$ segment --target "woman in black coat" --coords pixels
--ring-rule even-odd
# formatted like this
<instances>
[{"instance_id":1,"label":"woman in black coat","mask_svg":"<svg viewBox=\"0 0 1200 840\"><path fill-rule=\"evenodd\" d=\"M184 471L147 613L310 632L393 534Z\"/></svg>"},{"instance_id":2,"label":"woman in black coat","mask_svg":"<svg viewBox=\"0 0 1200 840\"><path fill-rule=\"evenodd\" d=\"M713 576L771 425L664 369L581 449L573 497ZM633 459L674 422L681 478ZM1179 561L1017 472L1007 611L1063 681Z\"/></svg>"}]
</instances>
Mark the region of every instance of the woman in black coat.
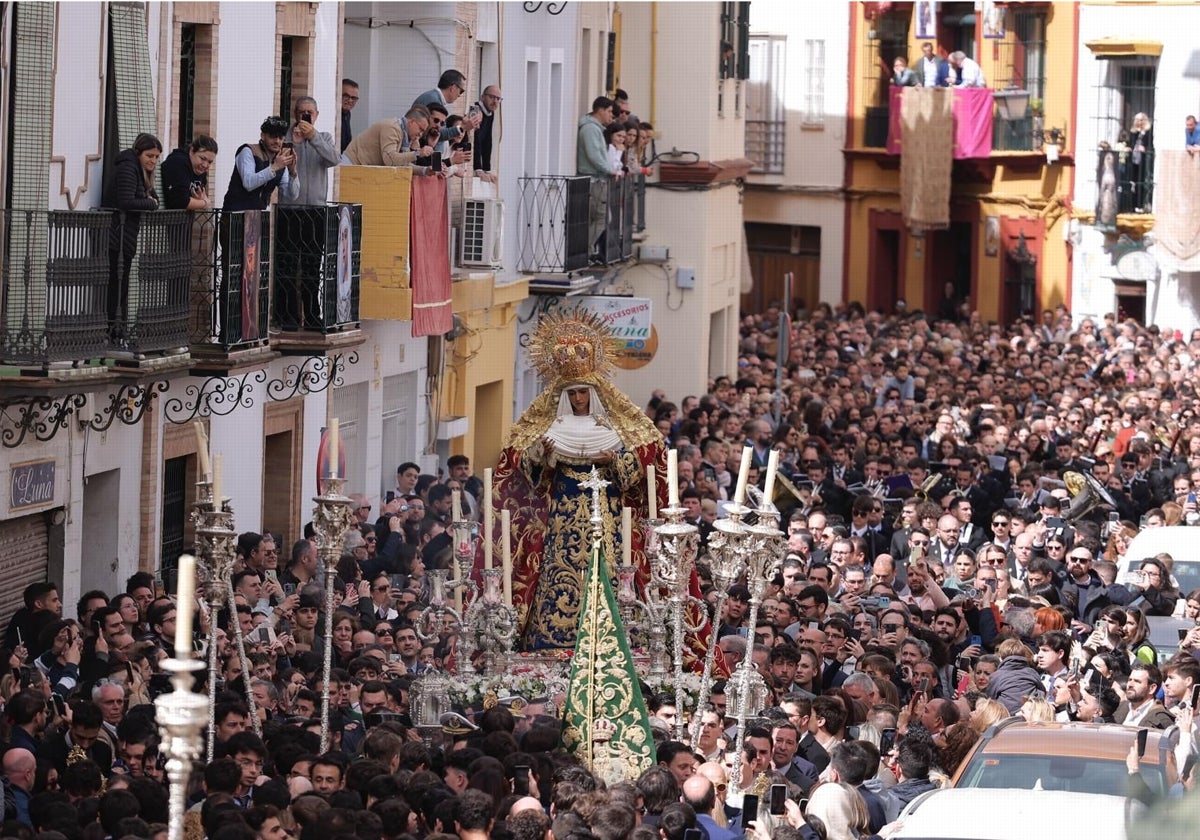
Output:
<instances>
[{"instance_id":1,"label":"woman in black coat","mask_svg":"<svg viewBox=\"0 0 1200 840\"><path fill-rule=\"evenodd\" d=\"M136 251L141 212L158 210L159 202L154 186L154 174L163 149L160 141L153 134L143 133L137 136L132 147L119 153L115 161L111 195L107 204L119 212L115 214L109 248L110 272L107 310L110 336L114 342L126 339L126 315L131 264Z\"/></svg>"}]
</instances>

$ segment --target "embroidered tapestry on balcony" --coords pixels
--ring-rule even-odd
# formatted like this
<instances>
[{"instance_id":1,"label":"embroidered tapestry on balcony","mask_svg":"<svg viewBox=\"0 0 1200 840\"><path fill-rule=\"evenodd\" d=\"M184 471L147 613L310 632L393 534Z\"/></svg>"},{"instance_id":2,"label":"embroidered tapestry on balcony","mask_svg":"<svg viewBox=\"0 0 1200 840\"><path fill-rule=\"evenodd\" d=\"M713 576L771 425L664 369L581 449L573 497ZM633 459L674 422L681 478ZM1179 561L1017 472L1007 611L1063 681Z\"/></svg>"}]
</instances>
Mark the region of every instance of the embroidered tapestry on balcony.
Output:
<instances>
[{"instance_id":1,"label":"embroidered tapestry on balcony","mask_svg":"<svg viewBox=\"0 0 1200 840\"><path fill-rule=\"evenodd\" d=\"M1200 271L1200 155L1192 155L1183 150L1158 150L1156 163L1154 209L1155 215L1155 235L1158 245L1177 261L1177 270L1191 272Z\"/></svg>"},{"instance_id":2,"label":"embroidered tapestry on balcony","mask_svg":"<svg viewBox=\"0 0 1200 840\"><path fill-rule=\"evenodd\" d=\"M453 325L451 271L449 256L447 191L445 181L436 176L413 176L412 181L410 223L411 261L411 284L413 295L412 331L414 337L438 335L451 331Z\"/></svg>"},{"instance_id":3,"label":"embroidered tapestry on balcony","mask_svg":"<svg viewBox=\"0 0 1200 840\"><path fill-rule=\"evenodd\" d=\"M949 206L954 135L953 100L948 91L931 88L908 87L901 100L901 121L905 147L901 159L901 212L906 225L915 230L944 228L949 226Z\"/></svg>"}]
</instances>

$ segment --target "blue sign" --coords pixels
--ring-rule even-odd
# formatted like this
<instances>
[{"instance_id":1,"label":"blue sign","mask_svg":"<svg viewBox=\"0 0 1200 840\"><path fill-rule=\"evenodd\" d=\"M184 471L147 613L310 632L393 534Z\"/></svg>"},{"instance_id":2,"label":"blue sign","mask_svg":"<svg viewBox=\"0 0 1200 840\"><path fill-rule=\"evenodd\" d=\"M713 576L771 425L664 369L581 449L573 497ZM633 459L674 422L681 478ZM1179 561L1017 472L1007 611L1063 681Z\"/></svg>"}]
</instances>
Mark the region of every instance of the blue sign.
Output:
<instances>
[{"instance_id":1,"label":"blue sign","mask_svg":"<svg viewBox=\"0 0 1200 840\"><path fill-rule=\"evenodd\" d=\"M13 465L10 474L10 511L49 504L53 502L55 495L55 476L56 462L52 459Z\"/></svg>"}]
</instances>

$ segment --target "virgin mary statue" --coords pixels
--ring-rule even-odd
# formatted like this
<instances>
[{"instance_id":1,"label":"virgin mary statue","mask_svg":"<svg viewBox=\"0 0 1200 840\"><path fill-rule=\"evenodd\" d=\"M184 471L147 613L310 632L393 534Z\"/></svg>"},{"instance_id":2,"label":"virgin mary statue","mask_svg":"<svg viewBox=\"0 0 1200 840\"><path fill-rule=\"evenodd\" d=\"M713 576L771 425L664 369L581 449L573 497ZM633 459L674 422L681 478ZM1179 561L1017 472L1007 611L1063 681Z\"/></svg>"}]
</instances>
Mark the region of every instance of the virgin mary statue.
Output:
<instances>
[{"instance_id":1,"label":"virgin mary statue","mask_svg":"<svg viewBox=\"0 0 1200 840\"><path fill-rule=\"evenodd\" d=\"M602 492L603 548L610 576L621 557L620 515L623 505L631 508L636 523L648 514L647 465L656 464L656 476L665 476L666 457L663 438L649 418L609 381L613 341L609 328L599 316L581 309L568 313L543 316L529 346L530 359L546 385L513 428L495 472L495 502L511 511L513 523L513 604L517 611L522 651L573 650L591 547L591 491L581 486L595 467L609 484ZM641 588L649 581L641 528L634 527L631 553ZM700 636L690 636L691 659L703 658L704 646ZM657 504L662 507L666 493L665 481L656 481Z\"/></svg>"}]
</instances>

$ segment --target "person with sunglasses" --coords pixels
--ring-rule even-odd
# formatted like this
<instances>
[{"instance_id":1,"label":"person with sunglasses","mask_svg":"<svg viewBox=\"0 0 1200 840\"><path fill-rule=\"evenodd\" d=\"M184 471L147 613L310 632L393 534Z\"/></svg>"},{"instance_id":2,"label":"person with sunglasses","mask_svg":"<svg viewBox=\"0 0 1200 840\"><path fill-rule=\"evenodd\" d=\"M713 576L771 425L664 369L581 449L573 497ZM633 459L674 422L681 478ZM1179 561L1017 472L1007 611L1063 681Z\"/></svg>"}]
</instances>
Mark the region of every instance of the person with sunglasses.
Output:
<instances>
[{"instance_id":1,"label":"person with sunglasses","mask_svg":"<svg viewBox=\"0 0 1200 840\"><path fill-rule=\"evenodd\" d=\"M465 76L460 70L448 69L441 74L436 87L421 94L412 102L413 106L428 106L436 102L449 112L449 106L454 104L467 90ZM482 123L482 115L470 112L463 120L460 126L456 128L443 125L439 132L439 140L454 140L461 133L475 130Z\"/></svg>"}]
</instances>

